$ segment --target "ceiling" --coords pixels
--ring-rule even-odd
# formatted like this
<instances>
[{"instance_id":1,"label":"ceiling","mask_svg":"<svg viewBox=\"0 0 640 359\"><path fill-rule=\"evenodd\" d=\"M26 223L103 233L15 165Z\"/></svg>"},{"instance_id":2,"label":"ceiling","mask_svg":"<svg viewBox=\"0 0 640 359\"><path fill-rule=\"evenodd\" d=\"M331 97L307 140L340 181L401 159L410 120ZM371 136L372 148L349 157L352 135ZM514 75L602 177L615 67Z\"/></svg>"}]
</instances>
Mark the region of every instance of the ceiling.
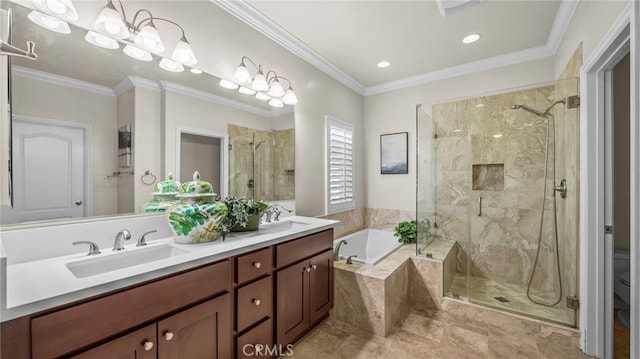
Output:
<instances>
[{"instance_id":1,"label":"ceiling","mask_svg":"<svg viewBox=\"0 0 640 359\"><path fill-rule=\"evenodd\" d=\"M295 52L306 54L307 61L319 63L319 67L361 93L396 82L401 82L475 65L507 57L513 61L514 55L521 55L523 61L528 57L552 56L575 9L577 1L541 0L484 0L477 5L444 17L440 14L436 1L305 1L252 1L235 2L231 5L216 3L261 31ZM462 43L462 37L472 33L479 33L482 37L475 43L468 45ZM375 65L384 60L391 62L391 66L381 69Z\"/></svg>"}]
</instances>

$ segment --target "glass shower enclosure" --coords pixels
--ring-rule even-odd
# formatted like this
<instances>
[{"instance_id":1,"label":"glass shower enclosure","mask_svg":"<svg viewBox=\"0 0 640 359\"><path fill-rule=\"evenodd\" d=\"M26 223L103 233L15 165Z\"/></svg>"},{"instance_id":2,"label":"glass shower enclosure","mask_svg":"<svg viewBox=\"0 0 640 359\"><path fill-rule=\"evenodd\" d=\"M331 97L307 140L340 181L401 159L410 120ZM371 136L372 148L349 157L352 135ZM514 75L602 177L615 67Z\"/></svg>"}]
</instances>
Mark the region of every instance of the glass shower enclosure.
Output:
<instances>
[{"instance_id":1,"label":"glass shower enclosure","mask_svg":"<svg viewBox=\"0 0 640 359\"><path fill-rule=\"evenodd\" d=\"M579 86L576 78L544 85L444 103L424 104L416 106L417 136L417 191L416 207L418 226L417 255L431 256L444 246L449 249L443 288L446 296L464 299L475 303L571 326L576 326L577 310L571 304L577 295L578 235L578 140L579 108L574 105Z\"/></svg>"}]
</instances>

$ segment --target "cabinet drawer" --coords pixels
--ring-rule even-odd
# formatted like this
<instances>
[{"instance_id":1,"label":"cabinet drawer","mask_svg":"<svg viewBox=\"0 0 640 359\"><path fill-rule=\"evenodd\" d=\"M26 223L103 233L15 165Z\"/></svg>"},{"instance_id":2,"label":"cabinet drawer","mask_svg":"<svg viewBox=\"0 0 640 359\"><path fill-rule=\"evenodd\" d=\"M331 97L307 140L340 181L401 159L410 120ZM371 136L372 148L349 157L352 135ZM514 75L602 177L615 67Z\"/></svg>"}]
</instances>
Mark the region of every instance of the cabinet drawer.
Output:
<instances>
[{"instance_id":1,"label":"cabinet drawer","mask_svg":"<svg viewBox=\"0 0 640 359\"><path fill-rule=\"evenodd\" d=\"M244 255L237 258L237 283L240 284L268 273L271 271L273 263L272 254L272 248L270 247Z\"/></svg>"},{"instance_id":2,"label":"cabinet drawer","mask_svg":"<svg viewBox=\"0 0 640 359\"><path fill-rule=\"evenodd\" d=\"M221 262L153 282L52 313L31 320L32 337L32 355L33 359L56 357L81 348L145 322L156 319L166 313L179 309L202 299L230 290L231 269L229 259Z\"/></svg>"},{"instance_id":3,"label":"cabinet drawer","mask_svg":"<svg viewBox=\"0 0 640 359\"><path fill-rule=\"evenodd\" d=\"M243 335L237 337L236 342L236 358L270 358L274 355L268 355L273 349L273 328L272 319L270 318L265 321Z\"/></svg>"},{"instance_id":4,"label":"cabinet drawer","mask_svg":"<svg viewBox=\"0 0 640 359\"><path fill-rule=\"evenodd\" d=\"M238 333L252 324L267 316L271 315L272 311L272 277L270 276L242 287L237 290L236 301L237 319L236 326Z\"/></svg>"},{"instance_id":5,"label":"cabinet drawer","mask_svg":"<svg viewBox=\"0 0 640 359\"><path fill-rule=\"evenodd\" d=\"M276 255L277 267L280 268L332 248L333 242L333 230L331 229L317 233L281 244L276 247Z\"/></svg>"}]
</instances>

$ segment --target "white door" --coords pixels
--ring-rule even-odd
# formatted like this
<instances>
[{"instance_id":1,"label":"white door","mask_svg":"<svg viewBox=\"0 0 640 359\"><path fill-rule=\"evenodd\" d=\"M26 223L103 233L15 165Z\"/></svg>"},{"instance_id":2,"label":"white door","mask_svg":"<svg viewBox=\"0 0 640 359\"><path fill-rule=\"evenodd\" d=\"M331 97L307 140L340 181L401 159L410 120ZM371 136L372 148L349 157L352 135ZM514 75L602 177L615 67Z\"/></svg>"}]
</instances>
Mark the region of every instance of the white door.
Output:
<instances>
[{"instance_id":1,"label":"white door","mask_svg":"<svg viewBox=\"0 0 640 359\"><path fill-rule=\"evenodd\" d=\"M12 123L13 145L14 213L18 222L34 221L81 217L85 215L85 135L85 129L58 125L58 121L43 122L22 121L15 118Z\"/></svg>"}]
</instances>

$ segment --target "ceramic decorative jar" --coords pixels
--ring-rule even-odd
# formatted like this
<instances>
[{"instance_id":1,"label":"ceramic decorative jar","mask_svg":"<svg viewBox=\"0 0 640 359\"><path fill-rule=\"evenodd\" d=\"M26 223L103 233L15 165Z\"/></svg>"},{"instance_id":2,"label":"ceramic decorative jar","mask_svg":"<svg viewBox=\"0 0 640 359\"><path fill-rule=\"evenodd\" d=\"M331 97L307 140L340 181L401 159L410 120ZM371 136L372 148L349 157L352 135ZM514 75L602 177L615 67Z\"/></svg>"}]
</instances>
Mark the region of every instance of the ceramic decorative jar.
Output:
<instances>
[{"instance_id":1,"label":"ceramic decorative jar","mask_svg":"<svg viewBox=\"0 0 640 359\"><path fill-rule=\"evenodd\" d=\"M159 182L155 185L153 195L155 195L153 199L142 206L142 212L150 213L151 212L164 212L172 206L179 203L179 199L175 196L179 194L180 183L174 180L173 174L169 172L165 181Z\"/></svg>"},{"instance_id":2,"label":"ceramic decorative jar","mask_svg":"<svg viewBox=\"0 0 640 359\"><path fill-rule=\"evenodd\" d=\"M220 238L221 234L220 226L227 216L227 206L222 202L217 202L218 195L214 193L211 184L200 180L200 174L196 171L193 177L193 181L182 184L176 197L180 199L180 204L172 206L169 210L167 216L168 220L173 232L175 242L183 244L194 244L214 241Z\"/></svg>"}]
</instances>

